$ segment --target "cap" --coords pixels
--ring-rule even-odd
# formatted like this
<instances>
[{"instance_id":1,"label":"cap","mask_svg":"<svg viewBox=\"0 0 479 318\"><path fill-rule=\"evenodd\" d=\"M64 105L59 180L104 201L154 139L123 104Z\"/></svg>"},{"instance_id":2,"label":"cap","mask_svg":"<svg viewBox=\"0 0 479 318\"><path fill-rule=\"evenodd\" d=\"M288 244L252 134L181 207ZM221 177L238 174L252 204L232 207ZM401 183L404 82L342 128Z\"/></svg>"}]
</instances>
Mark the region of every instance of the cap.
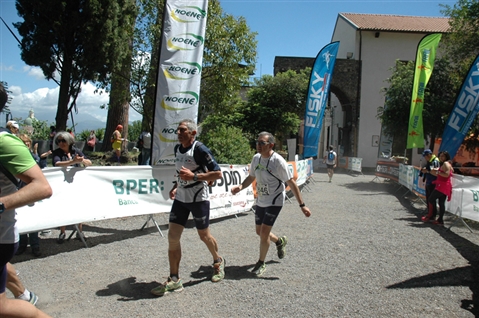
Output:
<instances>
[{"instance_id":1,"label":"cap","mask_svg":"<svg viewBox=\"0 0 479 318\"><path fill-rule=\"evenodd\" d=\"M7 126L11 126L10 125L15 128L19 129L19 125L18 124L16 121L9 121L7 124Z\"/></svg>"},{"instance_id":2,"label":"cap","mask_svg":"<svg viewBox=\"0 0 479 318\"><path fill-rule=\"evenodd\" d=\"M433 153L432 152L430 149L427 149L423 151L423 156L429 155Z\"/></svg>"}]
</instances>

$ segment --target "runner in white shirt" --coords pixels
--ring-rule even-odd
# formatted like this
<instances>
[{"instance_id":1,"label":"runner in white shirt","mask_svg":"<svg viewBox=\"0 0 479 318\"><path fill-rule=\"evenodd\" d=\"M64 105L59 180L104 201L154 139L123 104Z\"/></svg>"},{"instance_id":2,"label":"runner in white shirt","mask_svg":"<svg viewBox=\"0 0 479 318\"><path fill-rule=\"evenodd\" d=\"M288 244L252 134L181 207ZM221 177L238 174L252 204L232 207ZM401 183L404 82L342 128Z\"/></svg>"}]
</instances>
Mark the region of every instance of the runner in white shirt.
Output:
<instances>
[{"instance_id":1,"label":"runner in white shirt","mask_svg":"<svg viewBox=\"0 0 479 318\"><path fill-rule=\"evenodd\" d=\"M276 244L278 256L281 260L285 256L287 240L286 235L279 238L271 232L273 226L283 206L285 198L285 183L290 187L299 204L299 206L306 217L311 215L310 210L303 201L300 190L287 166L285 159L280 155L273 151L275 140L273 135L268 132L261 132L258 136L256 143L256 149L258 153L254 156L250 167L249 176L238 186L233 187L231 191L234 195L248 186L256 179L257 199L255 214L256 233L260 236L260 252L259 259L252 271L257 276L261 276L266 269L265 260L271 241Z\"/></svg>"}]
</instances>

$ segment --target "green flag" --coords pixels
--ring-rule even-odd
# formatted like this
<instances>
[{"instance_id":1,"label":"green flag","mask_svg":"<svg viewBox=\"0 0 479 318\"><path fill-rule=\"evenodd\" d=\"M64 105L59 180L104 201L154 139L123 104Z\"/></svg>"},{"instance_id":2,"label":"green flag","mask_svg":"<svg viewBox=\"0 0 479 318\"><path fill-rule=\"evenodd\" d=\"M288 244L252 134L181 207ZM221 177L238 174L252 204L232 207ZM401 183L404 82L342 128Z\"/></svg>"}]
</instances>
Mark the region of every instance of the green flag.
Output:
<instances>
[{"instance_id":1,"label":"green flag","mask_svg":"<svg viewBox=\"0 0 479 318\"><path fill-rule=\"evenodd\" d=\"M442 35L443 34L436 33L425 36L420 42L418 46L416 60L410 112L407 141L407 149L414 148L424 148L424 138L422 112L423 112L424 98L426 86L433 70L437 47Z\"/></svg>"}]
</instances>

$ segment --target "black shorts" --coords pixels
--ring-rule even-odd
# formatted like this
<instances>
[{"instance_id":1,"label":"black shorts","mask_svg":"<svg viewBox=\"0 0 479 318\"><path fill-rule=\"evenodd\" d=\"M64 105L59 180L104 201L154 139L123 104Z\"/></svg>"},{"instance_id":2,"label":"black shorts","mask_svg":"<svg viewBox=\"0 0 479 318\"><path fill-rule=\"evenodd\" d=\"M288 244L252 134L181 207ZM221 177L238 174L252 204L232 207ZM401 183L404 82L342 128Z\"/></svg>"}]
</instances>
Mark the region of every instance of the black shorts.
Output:
<instances>
[{"instance_id":1,"label":"black shorts","mask_svg":"<svg viewBox=\"0 0 479 318\"><path fill-rule=\"evenodd\" d=\"M185 227L189 217L190 212L192 213L195 223L197 229L205 229L209 227L210 209L210 201L205 201L190 203L184 203L177 200L174 200L170 213L169 222L181 225Z\"/></svg>"},{"instance_id":2,"label":"black shorts","mask_svg":"<svg viewBox=\"0 0 479 318\"><path fill-rule=\"evenodd\" d=\"M269 226L273 226L282 208L282 206L276 206L262 207L256 206L255 213L255 224L258 225L264 224Z\"/></svg>"},{"instance_id":3,"label":"black shorts","mask_svg":"<svg viewBox=\"0 0 479 318\"><path fill-rule=\"evenodd\" d=\"M0 294L4 293L6 290L7 274L7 270L6 265L13 257L18 247L19 242L12 244L0 244Z\"/></svg>"},{"instance_id":4,"label":"black shorts","mask_svg":"<svg viewBox=\"0 0 479 318\"><path fill-rule=\"evenodd\" d=\"M334 164L332 165L327 164L327 169L334 169Z\"/></svg>"}]
</instances>

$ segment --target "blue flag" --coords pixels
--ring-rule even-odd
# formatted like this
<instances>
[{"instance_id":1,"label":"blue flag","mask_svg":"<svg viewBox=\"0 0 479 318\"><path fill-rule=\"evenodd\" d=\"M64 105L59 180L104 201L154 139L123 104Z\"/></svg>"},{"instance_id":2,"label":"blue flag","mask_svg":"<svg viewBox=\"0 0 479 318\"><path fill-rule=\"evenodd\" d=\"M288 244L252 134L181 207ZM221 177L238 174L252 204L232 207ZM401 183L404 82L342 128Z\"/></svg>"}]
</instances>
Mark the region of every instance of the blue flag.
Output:
<instances>
[{"instance_id":1,"label":"blue flag","mask_svg":"<svg viewBox=\"0 0 479 318\"><path fill-rule=\"evenodd\" d=\"M479 54L472 64L468 73L457 96L453 110L449 116L448 121L442 136L442 140L439 152L446 151L450 154L451 158L455 156L463 141L471 125L476 117L479 110Z\"/></svg>"},{"instance_id":2,"label":"blue flag","mask_svg":"<svg viewBox=\"0 0 479 318\"><path fill-rule=\"evenodd\" d=\"M318 147L319 139L322 127L323 118L328 99L331 79L339 46L339 42L332 42L324 47L317 55L310 77L304 122L304 145L303 158L318 157Z\"/></svg>"}]
</instances>

